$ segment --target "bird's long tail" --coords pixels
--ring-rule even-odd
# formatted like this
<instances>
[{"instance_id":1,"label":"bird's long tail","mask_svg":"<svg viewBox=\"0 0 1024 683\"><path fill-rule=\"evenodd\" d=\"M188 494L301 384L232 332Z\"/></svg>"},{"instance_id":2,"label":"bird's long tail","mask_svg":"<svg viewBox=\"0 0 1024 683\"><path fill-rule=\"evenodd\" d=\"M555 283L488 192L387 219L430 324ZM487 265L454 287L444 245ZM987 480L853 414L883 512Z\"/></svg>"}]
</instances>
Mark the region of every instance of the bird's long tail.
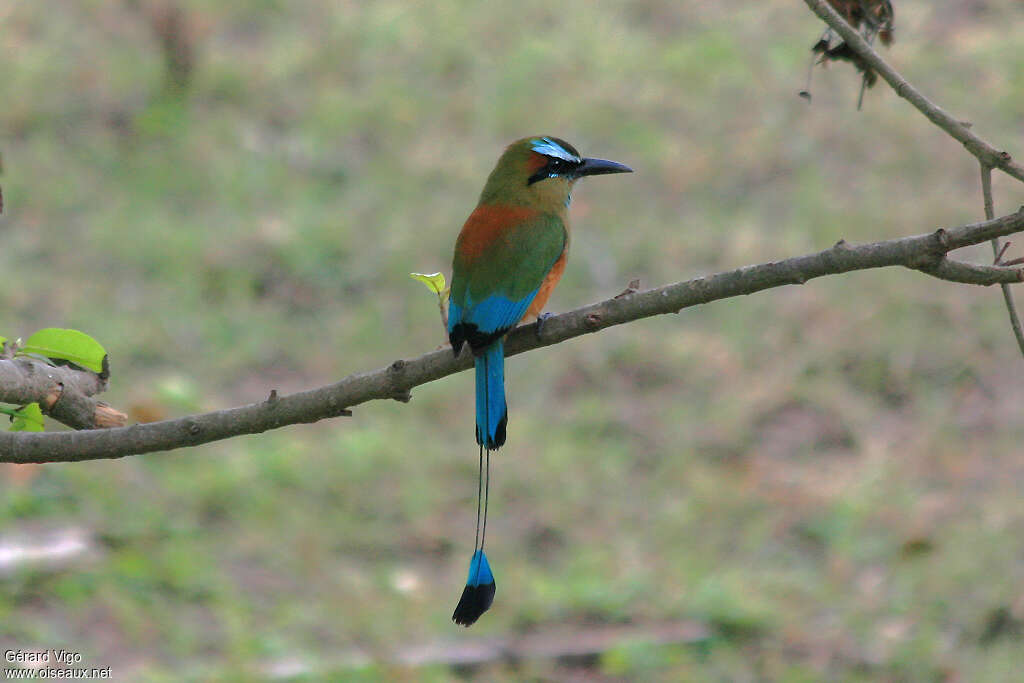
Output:
<instances>
[{"instance_id":1,"label":"bird's long tail","mask_svg":"<svg viewBox=\"0 0 1024 683\"><path fill-rule=\"evenodd\" d=\"M499 340L486 349L483 353L475 358L476 394L476 441L489 450L495 450L504 444L506 436L507 412L504 388L504 342Z\"/></svg>"},{"instance_id":2,"label":"bird's long tail","mask_svg":"<svg viewBox=\"0 0 1024 683\"><path fill-rule=\"evenodd\" d=\"M476 436L480 449L478 480L478 507L474 551L471 557L466 585L452 618L455 623L468 627L490 608L496 591L496 584L484 549L489 498L490 452L504 444L506 435L507 411L504 390L504 350L502 341L498 341L475 358L476 388Z\"/></svg>"},{"instance_id":3,"label":"bird's long tail","mask_svg":"<svg viewBox=\"0 0 1024 683\"><path fill-rule=\"evenodd\" d=\"M480 616L490 608L496 591L496 584L484 550L484 545L486 538L486 521L489 490L490 451L486 450L486 466L483 445L481 445L478 481L478 503L476 533L473 555L471 557L466 585L452 618L455 623L467 627L476 622ZM481 526L481 500L483 505L483 523Z\"/></svg>"}]
</instances>

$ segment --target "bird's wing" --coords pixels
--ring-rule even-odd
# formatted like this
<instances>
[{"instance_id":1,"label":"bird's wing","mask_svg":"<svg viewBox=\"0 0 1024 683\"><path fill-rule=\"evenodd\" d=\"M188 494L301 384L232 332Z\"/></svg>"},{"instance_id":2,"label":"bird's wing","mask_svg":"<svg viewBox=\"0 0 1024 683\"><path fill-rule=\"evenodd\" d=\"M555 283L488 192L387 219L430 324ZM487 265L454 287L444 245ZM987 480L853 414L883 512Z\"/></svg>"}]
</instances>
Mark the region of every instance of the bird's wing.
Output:
<instances>
[{"instance_id":1,"label":"bird's wing","mask_svg":"<svg viewBox=\"0 0 1024 683\"><path fill-rule=\"evenodd\" d=\"M471 214L456 242L449 313L449 335L456 350L466 341L476 350L486 346L509 330L522 318L548 273L565 249L567 235L562 218L553 214L544 214L528 208L481 205Z\"/></svg>"}]
</instances>

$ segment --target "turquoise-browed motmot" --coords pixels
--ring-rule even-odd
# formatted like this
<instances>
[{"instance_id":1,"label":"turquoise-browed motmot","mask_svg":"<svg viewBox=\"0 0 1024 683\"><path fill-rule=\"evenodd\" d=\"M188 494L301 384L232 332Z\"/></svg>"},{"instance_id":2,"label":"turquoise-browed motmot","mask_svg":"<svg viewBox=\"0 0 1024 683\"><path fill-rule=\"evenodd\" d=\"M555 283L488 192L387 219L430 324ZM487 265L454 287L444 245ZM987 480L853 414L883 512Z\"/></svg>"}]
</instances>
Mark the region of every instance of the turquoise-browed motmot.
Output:
<instances>
[{"instance_id":1,"label":"turquoise-browed motmot","mask_svg":"<svg viewBox=\"0 0 1024 683\"><path fill-rule=\"evenodd\" d=\"M538 317L565 269L569 243L568 209L574 182L587 175L632 172L626 165L611 161L581 157L573 146L553 136L524 137L508 146L488 178L477 205L459 233L454 252L448 323L449 338L456 356L467 343L475 357L476 389L476 439L480 447L478 491L477 534L466 586L452 617L457 624L470 626L491 606L495 592L495 582L484 549L486 529L490 452L505 444L507 412L504 388L504 336L523 319ZM483 524L480 515L482 498Z\"/></svg>"}]
</instances>

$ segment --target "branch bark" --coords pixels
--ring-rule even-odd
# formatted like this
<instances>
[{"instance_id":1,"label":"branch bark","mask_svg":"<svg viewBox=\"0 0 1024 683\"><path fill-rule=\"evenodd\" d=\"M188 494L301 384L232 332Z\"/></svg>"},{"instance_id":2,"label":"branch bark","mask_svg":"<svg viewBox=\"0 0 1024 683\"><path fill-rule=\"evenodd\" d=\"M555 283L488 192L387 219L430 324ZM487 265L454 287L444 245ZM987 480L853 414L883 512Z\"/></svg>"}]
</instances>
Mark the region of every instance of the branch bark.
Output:
<instances>
[{"instance_id":1,"label":"branch bark","mask_svg":"<svg viewBox=\"0 0 1024 683\"><path fill-rule=\"evenodd\" d=\"M940 107L933 103L909 83L884 60L874 50L825 0L804 0L808 7L821 19L840 35L846 43L874 69L893 89L900 97L904 98L935 124L959 142L984 165L1001 170L1019 180L1024 181L1024 167L1014 163L1010 153L998 150L986 141L973 133L966 124L956 119Z\"/></svg>"},{"instance_id":2,"label":"branch bark","mask_svg":"<svg viewBox=\"0 0 1024 683\"><path fill-rule=\"evenodd\" d=\"M93 397L106 389L106 382L95 373L63 366L56 366L28 357L19 357L12 359L0 359L0 403L22 405L37 402L43 413L75 429L91 429L124 426L128 417Z\"/></svg>"},{"instance_id":3,"label":"branch bark","mask_svg":"<svg viewBox=\"0 0 1024 683\"><path fill-rule=\"evenodd\" d=\"M506 344L506 355L514 355L617 325L660 314L675 313L692 306L791 284L802 284L814 278L853 271L893 266L907 267L943 280L981 285L1024 281L1024 268L972 265L948 259L947 252L1024 230L1024 209L1000 218L914 236L853 246L842 240L828 250L775 262L755 265L647 290L625 294L546 319L540 335L535 324L520 327L510 334ZM473 361L467 352L456 359L449 349L441 349L410 360L399 360L378 370L351 375L332 385L280 397L274 390L264 402L171 420L112 429L46 433L0 432L0 462L23 463L61 462L113 458L197 445L244 434L258 433L292 424L317 422L322 419L350 414L348 408L375 399L409 400L411 388L469 368Z\"/></svg>"}]
</instances>

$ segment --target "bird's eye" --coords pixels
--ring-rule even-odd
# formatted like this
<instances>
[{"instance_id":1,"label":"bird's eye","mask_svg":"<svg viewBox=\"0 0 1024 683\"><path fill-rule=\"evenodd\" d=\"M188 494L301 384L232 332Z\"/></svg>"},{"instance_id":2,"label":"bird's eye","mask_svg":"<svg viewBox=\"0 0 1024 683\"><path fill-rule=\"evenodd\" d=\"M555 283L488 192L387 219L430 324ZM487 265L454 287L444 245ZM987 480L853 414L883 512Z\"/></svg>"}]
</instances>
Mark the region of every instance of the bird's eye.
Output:
<instances>
[{"instance_id":1,"label":"bird's eye","mask_svg":"<svg viewBox=\"0 0 1024 683\"><path fill-rule=\"evenodd\" d=\"M565 169L565 162L561 159L556 158L552 158L548 165L551 172L555 173L559 173Z\"/></svg>"}]
</instances>

